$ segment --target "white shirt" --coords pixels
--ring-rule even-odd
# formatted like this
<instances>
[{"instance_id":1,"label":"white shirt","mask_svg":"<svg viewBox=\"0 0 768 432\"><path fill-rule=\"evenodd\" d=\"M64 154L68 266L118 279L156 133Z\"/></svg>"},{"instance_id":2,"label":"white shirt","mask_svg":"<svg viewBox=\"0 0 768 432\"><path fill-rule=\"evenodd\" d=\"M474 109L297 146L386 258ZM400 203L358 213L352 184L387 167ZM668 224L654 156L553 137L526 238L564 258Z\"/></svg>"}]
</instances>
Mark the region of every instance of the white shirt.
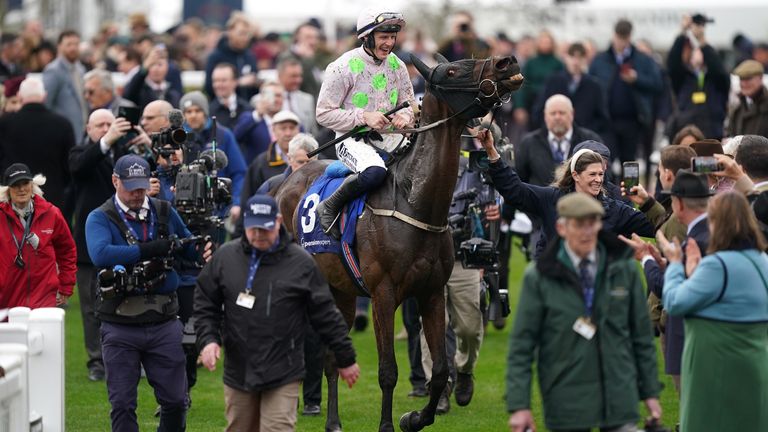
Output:
<instances>
[{"instance_id":1,"label":"white shirt","mask_svg":"<svg viewBox=\"0 0 768 432\"><path fill-rule=\"evenodd\" d=\"M558 138L550 131L548 131L548 141L550 145L553 150L561 150L566 159L568 155L570 150L571 145L571 141L573 133L573 129L571 127L565 134L562 138ZM559 145L558 149L558 141L560 141Z\"/></svg>"},{"instance_id":2,"label":"white shirt","mask_svg":"<svg viewBox=\"0 0 768 432\"><path fill-rule=\"evenodd\" d=\"M596 276L597 272L597 250L593 249L586 257L589 261L587 268L593 280ZM583 259L576 254L568 245L567 241L564 240L564 248L578 274L579 271L579 266Z\"/></svg>"},{"instance_id":3,"label":"white shirt","mask_svg":"<svg viewBox=\"0 0 768 432\"><path fill-rule=\"evenodd\" d=\"M141 208L139 211L138 219L136 216L136 212L130 209L127 205L123 203L116 194L116 201L121 209L127 214L131 216L140 220L145 220L148 214L150 209L149 204L149 198L145 196L145 198Z\"/></svg>"}]
</instances>

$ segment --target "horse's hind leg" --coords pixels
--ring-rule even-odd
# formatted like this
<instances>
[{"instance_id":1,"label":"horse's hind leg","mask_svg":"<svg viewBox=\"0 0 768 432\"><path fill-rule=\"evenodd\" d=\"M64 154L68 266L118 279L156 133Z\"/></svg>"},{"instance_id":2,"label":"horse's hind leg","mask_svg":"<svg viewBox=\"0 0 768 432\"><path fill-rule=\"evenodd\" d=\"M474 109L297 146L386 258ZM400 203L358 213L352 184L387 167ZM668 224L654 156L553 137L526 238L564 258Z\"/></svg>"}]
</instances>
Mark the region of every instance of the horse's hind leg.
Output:
<instances>
[{"instance_id":1,"label":"horse's hind leg","mask_svg":"<svg viewBox=\"0 0 768 432\"><path fill-rule=\"evenodd\" d=\"M402 431L409 432L418 431L434 423L436 409L440 398L448 381L448 367L445 343L445 300L442 288L433 291L431 295L419 299L419 309L422 320L422 325L433 363L430 387L430 397L426 406L419 412L414 411L403 415L400 419L400 427Z\"/></svg>"},{"instance_id":2,"label":"horse's hind leg","mask_svg":"<svg viewBox=\"0 0 768 432\"><path fill-rule=\"evenodd\" d=\"M379 361L379 383L382 394L381 417L380 421L379 432L390 432L394 431L392 416L393 393L398 377L398 372L394 352L394 313L397 306L393 293L393 287L383 282L374 290L373 307L373 317Z\"/></svg>"},{"instance_id":3,"label":"horse's hind leg","mask_svg":"<svg viewBox=\"0 0 768 432\"><path fill-rule=\"evenodd\" d=\"M338 370L334 354L328 349L326 353L325 366L325 374L327 381L328 394L327 397L327 407L326 432L340 432L342 430L338 407ZM341 312L344 317L348 329L351 328L354 317L355 304L356 296L334 290L333 292L337 307Z\"/></svg>"}]
</instances>

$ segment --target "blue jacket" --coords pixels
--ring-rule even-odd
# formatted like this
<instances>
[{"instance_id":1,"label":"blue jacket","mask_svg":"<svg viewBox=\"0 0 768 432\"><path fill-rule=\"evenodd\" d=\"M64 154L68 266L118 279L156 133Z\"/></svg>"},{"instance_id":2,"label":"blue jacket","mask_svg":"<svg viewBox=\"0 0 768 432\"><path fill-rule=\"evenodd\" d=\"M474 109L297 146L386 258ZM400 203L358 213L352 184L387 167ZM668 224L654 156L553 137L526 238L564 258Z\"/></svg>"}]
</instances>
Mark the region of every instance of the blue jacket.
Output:
<instances>
[{"instance_id":1,"label":"blue jacket","mask_svg":"<svg viewBox=\"0 0 768 432\"><path fill-rule=\"evenodd\" d=\"M88 216L85 227L88 252L95 267L111 268L116 265L130 266L140 262L140 253L138 245L128 245L120 229L100 208L96 208ZM185 238L192 235L186 227L175 209L171 208L168 223L168 235L176 234L179 238ZM175 291L179 284L179 278L175 270L170 270L162 287L155 292L159 294L167 294ZM192 244L186 246L183 254L186 259L195 259L196 253ZM140 237L145 225L137 221L128 222ZM158 239L156 223L151 239ZM150 199L150 206L154 205Z\"/></svg>"},{"instance_id":2,"label":"blue jacket","mask_svg":"<svg viewBox=\"0 0 768 432\"><path fill-rule=\"evenodd\" d=\"M228 63L234 65L238 73L238 77L249 73L253 73L257 72L257 63L255 58L248 47L241 51L235 51L230 48L227 36L223 36L219 41L216 47L208 57L206 64L204 89L207 95L211 98L215 98L211 78L214 67L221 63ZM242 91L242 89L238 89L238 94L247 100L252 96L253 91Z\"/></svg>"},{"instance_id":3,"label":"blue jacket","mask_svg":"<svg viewBox=\"0 0 768 432\"><path fill-rule=\"evenodd\" d=\"M665 308L670 315L682 315L735 323L747 323L768 322L768 287L765 283L768 278L768 255L753 248L742 251L730 250L717 252L703 258L691 276L686 280L683 263L673 263L666 269L663 302Z\"/></svg>"},{"instance_id":4,"label":"blue jacket","mask_svg":"<svg viewBox=\"0 0 768 432\"><path fill-rule=\"evenodd\" d=\"M504 199L505 203L531 215L541 218L543 234L536 247L536 258L543 251L548 239L557 239L555 224L558 217L556 209L556 204L559 198L574 190L563 190L550 186L545 187L532 185L522 182L516 172L503 161L499 161L490 164L490 173L494 186L500 193ZM604 230L629 237L633 232L643 237L652 237L655 232L655 228L647 219L644 214L622 202L600 194L598 198L602 203L605 210L603 225Z\"/></svg>"},{"instance_id":5,"label":"blue jacket","mask_svg":"<svg viewBox=\"0 0 768 432\"><path fill-rule=\"evenodd\" d=\"M228 161L228 165L217 173L221 176L232 179L232 205L236 206L240 206L240 194L245 173L247 167L245 163L241 152L233 134L229 129L218 124L216 137L217 149L221 150L227 155ZM194 138L187 143L188 150L185 156L185 163L188 163L197 158L200 152L211 148L211 128L212 122L209 118L201 131L193 130L185 122L184 127L187 131L194 132Z\"/></svg>"},{"instance_id":6,"label":"blue jacket","mask_svg":"<svg viewBox=\"0 0 768 432\"><path fill-rule=\"evenodd\" d=\"M633 101L619 101L619 103L634 103L639 122L644 125L651 125L654 119L653 112L654 96L662 91L663 85L660 68L651 58L640 52L632 44L630 56L624 62L631 64L637 73L637 80L630 85ZM611 89L615 80L619 79L619 68L612 47L595 57L589 69L589 74L595 77L597 82L602 86L604 99L609 107L611 106Z\"/></svg>"},{"instance_id":7,"label":"blue jacket","mask_svg":"<svg viewBox=\"0 0 768 432\"><path fill-rule=\"evenodd\" d=\"M239 144L247 165L251 164L255 158L268 149L269 146L272 142L272 138L267 124L263 118L259 121L254 120L253 113L250 111L241 114L238 118L233 130L236 139Z\"/></svg>"}]
</instances>

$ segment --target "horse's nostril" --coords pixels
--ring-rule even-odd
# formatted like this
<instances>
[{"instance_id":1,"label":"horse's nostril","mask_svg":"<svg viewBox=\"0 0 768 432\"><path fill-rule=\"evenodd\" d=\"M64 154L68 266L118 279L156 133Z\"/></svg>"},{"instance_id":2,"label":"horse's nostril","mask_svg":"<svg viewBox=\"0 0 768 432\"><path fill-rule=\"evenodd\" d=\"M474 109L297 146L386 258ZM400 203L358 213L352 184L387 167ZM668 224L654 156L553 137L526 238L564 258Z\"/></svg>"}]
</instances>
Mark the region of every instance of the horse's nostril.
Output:
<instances>
[{"instance_id":1,"label":"horse's nostril","mask_svg":"<svg viewBox=\"0 0 768 432\"><path fill-rule=\"evenodd\" d=\"M511 59L508 57L506 57L501 59L496 62L495 67L497 70L502 71L507 69L511 63Z\"/></svg>"}]
</instances>

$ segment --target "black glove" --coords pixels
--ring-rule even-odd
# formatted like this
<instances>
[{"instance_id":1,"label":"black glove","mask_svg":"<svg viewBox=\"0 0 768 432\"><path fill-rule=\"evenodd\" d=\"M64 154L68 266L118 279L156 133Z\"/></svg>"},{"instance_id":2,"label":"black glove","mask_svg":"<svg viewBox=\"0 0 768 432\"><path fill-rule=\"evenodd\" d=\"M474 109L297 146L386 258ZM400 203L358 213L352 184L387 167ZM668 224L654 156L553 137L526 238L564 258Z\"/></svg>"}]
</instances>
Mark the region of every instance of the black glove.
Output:
<instances>
[{"instance_id":1,"label":"black glove","mask_svg":"<svg viewBox=\"0 0 768 432\"><path fill-rule=\"evenodd\" d=\"M160 239L138 244L140 251L140 258L143 260L156 257L160 257L168 255L170 251L172 243L170 239Z\"/></svg>"}]
</instances>

